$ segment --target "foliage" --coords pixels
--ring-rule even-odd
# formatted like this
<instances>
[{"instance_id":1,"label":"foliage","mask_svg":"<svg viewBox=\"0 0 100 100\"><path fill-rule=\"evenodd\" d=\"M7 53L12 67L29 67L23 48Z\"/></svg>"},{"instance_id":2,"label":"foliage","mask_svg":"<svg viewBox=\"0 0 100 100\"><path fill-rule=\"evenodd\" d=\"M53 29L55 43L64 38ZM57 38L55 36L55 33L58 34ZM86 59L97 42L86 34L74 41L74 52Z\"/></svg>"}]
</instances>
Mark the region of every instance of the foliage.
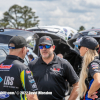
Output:
<instances>
[{"instance_id":1,"label":"foliage","mask_svg":"<svg viewBox=\"0 0 100 100\"><path fill-rule=\"evenodd\" d=\"M35 12L31 10L33 9L27 6L22 7L18 5L14 5L10 7L8 11L4 12L3 17L4 15L4 18L0 20L0 26L3 26L4 28L7 27L5 28L10 27L18 29L27 29L25 28L33 27L39 24L39 20L37 20L38 16L35 16Z\"/></svg>"},{"instance_id":2,"label":"foliage","mask_svg":"<svg viewBox=\"0 0 100 100\"><path fill-rule=\"evenodd\" d=\"M85 28L84 26L80 26L78 31L82 31L86 29Z\"/></svg>"}]
</instances>

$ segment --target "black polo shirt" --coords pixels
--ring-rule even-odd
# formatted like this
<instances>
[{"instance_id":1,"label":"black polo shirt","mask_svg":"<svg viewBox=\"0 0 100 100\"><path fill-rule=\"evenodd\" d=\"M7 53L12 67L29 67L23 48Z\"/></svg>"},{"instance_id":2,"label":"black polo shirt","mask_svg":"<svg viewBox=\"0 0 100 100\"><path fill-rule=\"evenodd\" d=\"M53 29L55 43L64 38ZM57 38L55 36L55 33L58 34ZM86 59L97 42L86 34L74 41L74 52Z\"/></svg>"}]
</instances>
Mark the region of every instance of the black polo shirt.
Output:
<instances>
[{"instance_id":1,"label":"black polo shirt","mask_svg":"<svg viewBox=\"0 0 100 100\"><path fill-rule=\"evenodd\" d=\"M49 91L47 92L52 92L52 95L47 95L41 94L40 95L40 92L38 96L39 100L61 100L64 96L65 98L66 84L66 79L71 85L76 83L77 81L78 83L78 77L74 70L73 69L71 65L68 61L58 57L55 55L53 60L48 64L47 64L43 61L41 57L36 59L33 61L29 63L30 70L34 73L33 76L35 80L39 91L45 92Z\"/></svg>"},{"instance_id":2,"label":"black polo shirt","mask_svg":"<svg viewBox=\"0 0 100 100\"><path fill-rule=\"evenodd\" d=\"M36 91L37 89L36 83L35 82L33 78L33 76L31 72L28 67L29 66L27 66L23 64L24 60L16 56L10 55L8 55L6 59L6 60L1 63L0 64L0 94L1 92L0 96L0 100L4 99L7 100L27 100L26 96L25 91L29 92L30 91ZM20 92L23 91L25 92Z\"/></svg>"}]
</instances>

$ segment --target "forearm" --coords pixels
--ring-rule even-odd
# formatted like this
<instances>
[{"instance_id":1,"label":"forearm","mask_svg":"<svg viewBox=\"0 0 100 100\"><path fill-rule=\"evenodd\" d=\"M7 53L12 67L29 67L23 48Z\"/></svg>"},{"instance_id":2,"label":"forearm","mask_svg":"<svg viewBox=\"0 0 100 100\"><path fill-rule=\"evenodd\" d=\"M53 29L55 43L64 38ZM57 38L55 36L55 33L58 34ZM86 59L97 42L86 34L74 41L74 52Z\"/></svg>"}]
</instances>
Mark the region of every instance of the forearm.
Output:
<instances>
[{"instance_id":1,"label":"forearm","mask_svg":"<svg viewBox=\"0 0 100 100\"><path fill-rule=\"evenodd\" d=\"M69 98L68 100L76 100L76 99L78 96L78 92L77 91L78 87L78 83L76 83L76 84L73 88Z\"/></svg>"},{"instance_id":2,"label":"forearm","mask_svg":"<svg viewBox=\"0 0 100 100\"><path fill-rule=\"evenodd\" d=\"M100 83L96 80L94 80L88 92L88 96L89 94L90 96L100 88Z\"/></svg>"}]
</instances>

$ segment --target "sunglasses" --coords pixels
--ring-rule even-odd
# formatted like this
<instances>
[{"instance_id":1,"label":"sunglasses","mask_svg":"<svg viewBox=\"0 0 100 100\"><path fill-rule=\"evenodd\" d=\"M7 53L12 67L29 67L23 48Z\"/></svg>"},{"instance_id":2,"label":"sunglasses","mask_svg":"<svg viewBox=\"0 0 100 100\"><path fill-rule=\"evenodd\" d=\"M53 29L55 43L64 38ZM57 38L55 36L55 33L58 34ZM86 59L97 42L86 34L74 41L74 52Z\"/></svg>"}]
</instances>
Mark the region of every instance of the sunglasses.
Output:
<instances>
[{"instance_id":1,"label":"sunglasses","mask_svg":"<svg viewBox=\"0 0 100 100\"><path fill-rule=\"evenodd\" d=\"M51 47L51 45L40 45L39 48L42 49L43 49L44 46L46 49L52 48Z\"/></svg>"}]
</instances>

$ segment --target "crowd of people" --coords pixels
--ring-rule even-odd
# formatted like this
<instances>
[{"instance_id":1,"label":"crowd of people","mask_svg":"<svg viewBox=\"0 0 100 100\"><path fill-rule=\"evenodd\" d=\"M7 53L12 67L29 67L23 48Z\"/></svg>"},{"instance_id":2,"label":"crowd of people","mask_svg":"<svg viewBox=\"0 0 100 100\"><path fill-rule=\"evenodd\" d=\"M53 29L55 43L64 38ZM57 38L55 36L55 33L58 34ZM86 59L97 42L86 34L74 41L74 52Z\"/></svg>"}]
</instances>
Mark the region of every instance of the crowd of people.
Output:
<instances>
[{"instance_id":1,"label":"crowd of people","mask_svg":"<svg viewBox=\"0 0 100 100\"><path fill-rule=\"evenodd\" d=\"M63 59L63 55L59 53L59 54L56 55L54 51L55 50L55 46L53 40L50 36L43 36L39 39L39 43L38 45L41 56L36 59L30 54L28 57L30 61L28 65L29 66L27 66L23 64L24 60L23 60L28 51L27 48L27 43L25 39L23 37L19 36L15 36L10 39L10 40L8 44L9 51L9 55L7 57L4 61L0 63L0 91L6 91L6 93L0 94L0 100L2 99L9 100L56 100L64 100L65 96L65 93L67 89L66 82L67 81L73 88L69 97L68 100L75 100L79 95L80 100L100 100L100 63L99 56L96 50L99 46L98 42L93 38L88 36L84 36L82 39L75 42L74 41L74 45L77 45L78 49L83 60L82 63L82 68L79 78L77 75L72 66L67 60ZM14 92L15 94L14 95L7 93L10 92ZM21 91L24 91L24 94L21 93ZM32 94L29 93L32 92Z\"/></svg>"}]
</instances>

